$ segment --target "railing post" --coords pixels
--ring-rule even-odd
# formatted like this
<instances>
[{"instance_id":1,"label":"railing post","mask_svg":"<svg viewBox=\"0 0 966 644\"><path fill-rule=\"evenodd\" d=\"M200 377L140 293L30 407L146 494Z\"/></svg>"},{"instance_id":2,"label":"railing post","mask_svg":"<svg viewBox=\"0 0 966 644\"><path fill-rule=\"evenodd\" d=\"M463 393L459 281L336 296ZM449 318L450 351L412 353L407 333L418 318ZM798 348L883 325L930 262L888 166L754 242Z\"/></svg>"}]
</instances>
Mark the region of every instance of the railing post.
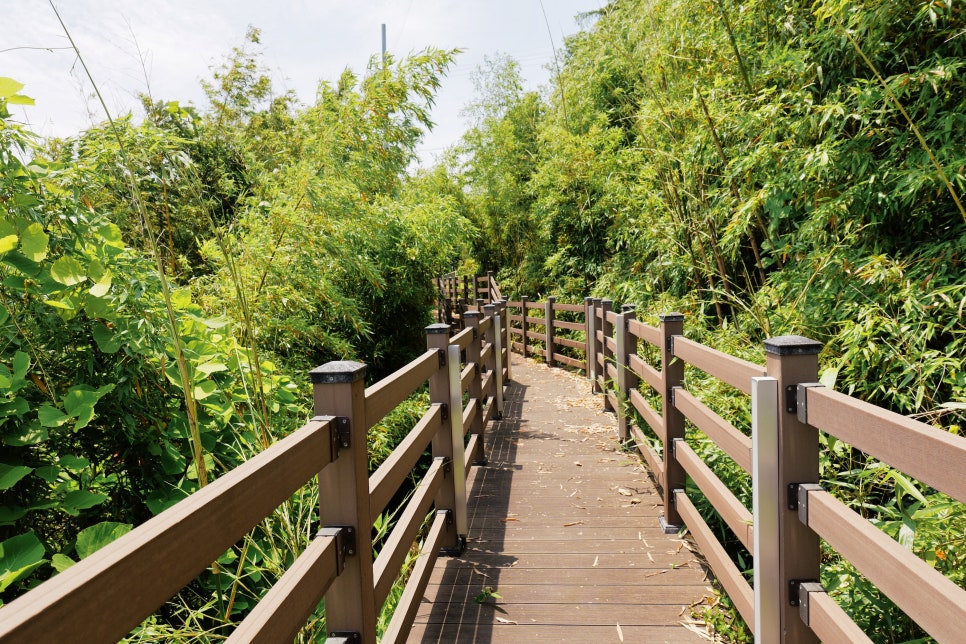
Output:
<instances>
[{"instance_id":1,"label":"railing post","mask_svg":"<svg viewBox=\"0 0 966 644\"><path fill-rule=\"evenodd\" d=\"M778 527L778 580L782 594L779 631L783 636L783 642L791 644L815 643L819 640L800 618L797 603L790 597L789 585L792 580L815 581L820 580L820 552L819 537L798 519L797 504L788 503L789 491L800 483L819 483L819 443L817 430L798 420L796 402L797 384L818 381L818 354L822 347L821 343L801 336L782 336L765 341L767 375L777 380L779 409L778 414L778 433L777 488L779 492Z\"/></svg>"},{"instance_id":2,"label":"railing post","mask_svg":"<svg viewBox=\"0 0 966 644\"><path fill-rule=\"evenodd\" d=\"M457 537L457 546L452 552L457 555L461 554L465 546L468 529L465 459L465 437L463 426L460 349L458 345L450 344L447 348L447 361L449 388L450 446L451 444L450 466L454 503L453 507ZM434 457L438 456L434 448Z\"/></svg>"},{"instance_id":3,"label":"railing post","mask_svg":"<svg viewBox=\"0 0 966 644\"><path fill-rule=\"evenodd\" d=\"M608 377L607 366L613 359L613 351L608 348L607 343L607 338L614 336L614 324L607 319L608 313L612 312L613 308L613 302L609 299L603 299L601 302L601 310L602 314L601 327L603 334L603 339L601 345L601 353L603 357L602 373L601 374L603 398L603 406L606 411L614 411L614 410L606 393L608 388L607 383Z\"/></svg>"},{"instance_id":4,"label":"railing post","mask_svg":"<svg viewBox=\"0 0 966 644\"><path fill-rule=\"evenodd\" d=\"M469 300L469 278L466 274L463 277L463 300ZM458 283L454 282L454 290L458 290Z\"/></svg>"},{"instance_id":5,"label":"railing post","mask_svg":"<svg viewBox=\"0 0 966 644\"><path fill-rule=\"evenodd\" d=\"M782 586L779 574L779 518L787 498L780 488L778 472L778 428L779 400L777 379L767 377L753 377L751 381L753 462L752 478L753 492L754 592L754 630L756 642L781 642L781 628L782 598L786 591Z\"/></svg>"},{"instance_id":6,"label":"railing post","mask_svg":"<svg viewBox=\"0 0 966 644\"><path fill-rule=\"evenodd\" d=\"M506 299L499 302L499 311L501 315L502 325L503 341L502 345L506 350L506 358L505 363L507 376L506 383L512 382L512 340L510 330L510 318Z\"/></svg>"},{"instance_id":7,"label":"railing post","mask_svg":"<svg viewBox=\"0 0 966 644\"><path fill-rule=\"evenodd\" d=\"M685 422L683 414L675 408L673 401L674 388L682 386L684 375L684 362L673 357L673 337L683 335L683 313L667 313L659 316L662 341L661 351L662 359L662 406L665 435L664 452L664 468L662 484L664 499L664 514L661 519L661 525L666 533L674 533L681 529L682 522L674 502L674 491L685 487L685 472L676 459L674 449L674 439L685 437Z\"/></svg>"},{"instance_id":8,"label":"railing post","mask_svg":"<svg viewBox=\"0 0 966 644\"><path fill-rule=\"evenodd\" d=\"M545 358L548 367L555 367L554 354L554 330L553 323L555 315L554 306L555 300L555 296L548 296L545 303L545 316L544 320L546 340Z\"/></svg>"},{"instance_id":9,"label":"railing post","mask_svg":"<svg viewBox=\"0 0 966 644\"><path fill-rule=\"evenodd\" d=\"M600 316L603 301L599 298L593 298L593 321L592 336L591 340L592 344L593 372L593 382L592 393L603 393L601 370L602 368L599 358L602 355L601 350L602 341L598 339L598 335L601 331Z\"/></svg>"},{"instance_id":10,"label":"railing post","mask_svg":"<svg viewBox=\"0 0 966 644\"><path fill-rule=\"evenodd\" d=\"M487 271L487 295L486 299L488 303L495 303L493 290L493 286L495 282L494 274L493 271Z\"/></svg>"},{"instance_id":11,"label":"railing post","mask_svg":"<svg viewBox=\"0 0 966 644\"><path fill-rule=\"evenodd\" d=\"M521 317L522 319L521 323L522 337L521 341L522 345L522 354L524 358L528 358L527 325L527 309L528 297L524 295L521 298L521 309L522 313Z\"/></svg>"},{"instance_id":12,"label":"railing post","mask_svg":"<svg viewBox=\"0 0 966 644\"><path fill-rule=\"evenodd\" d=\"M478 434L479 438L473 460L474 464L483 464L487 461L484 451L483 437L484 428L482 420L484 393L482 389L482 375L484 371L484 366L481 362L481 347L484 340L483 334L479 333L479 326L481 314L477 311L473 311L466 314L466 326L472 328L474 339L466 348L466 362L474 364L474 374L468 389L469 398L476 401L476 413L468 431L471 434Z\"/></svg>"},{"instance_id":13,"label":"railing post","mask_svg":"<svg viewBox=\"0 0 966 644\"><path fill-rule=\"evenodd\" d=\"M432 440L432 457L443 457L449 459L451 467L453 460L453 445L451 427L451 418L454 414L461 419L461 408L451 409L451 403L448 348L449 348L450 326L445 324L436 324L426 327L428 349L436 350L439 354L440 368L429 379L430 403L442 405L445 412L442 416L442 422ZM435 504L436 510L455 510L456 506L455 486L447 481L436 494ZM442 541L441 553L455 555L461 551L459 536L454 526L450 525Z\"/></svg>"},{"instance_id":14,"label":"railing post","mask_svg":"<svg viewBox=\"0 0 966 644\"><path fill-rule=\"evenodd\" d=\"M344 568L325 594L327 629L329 633L340 632L358 633L362 644L376 643L376 621L368 478L367 435L365 400L365 365L355 362L330 362L310 371L314 394L315 414L334 416L336 427L347 435L341 440L342 454L318 474L320 497L320 522L322 527L348 527L355 534L355 548L346 559Z\"/></svg>"},{"instance_id":15,"label":"railing post","mask_svg":"<svg viewBox=\"0 0 966 644\"><path fill-rule=\"evenodd\" d=\"M617 345L616 360L618 372L617 382L618 396L621 406L617 411L618 415L618 436L621 441L626 441L630 438L628 403L631 390L637 388L639 381L638 376L630 369L630 356L637 354L637 338L628 331L629 321L636 318L633 305L623 305L616 328Z\"/></svg>"},{"instance_id":16,"label":"railing post","mask_svg":"<svg viewBox=\"0 0 966 644\"><path fill-rule=\"evenodd\" d=\"M589 297L585 297L584 303L585 307L584 311L585 319L584 327L586 340L585 355L585 365L586 377L593 382L596 373L595 364L595 359L593 351L594 347L594 330L596 327L594 323L594 309L593 298Z\"/></svg>"},{"instance_id":17,"label":"railing post","mask_svg":"<svg viewBox=\"0 0 966 644\"><path fill-rule=\"evenodd\" d=\"M502 322L496 306L491 304L484 307L486 315L491 317L492 321L487 336L487 341L492 344L491 358L488 367L493 373L492 379L494 390L494 401L496 405L495 418L501 419L503 414L502 367L502 340L499 328Z\"/></svg>"}]
</instances>

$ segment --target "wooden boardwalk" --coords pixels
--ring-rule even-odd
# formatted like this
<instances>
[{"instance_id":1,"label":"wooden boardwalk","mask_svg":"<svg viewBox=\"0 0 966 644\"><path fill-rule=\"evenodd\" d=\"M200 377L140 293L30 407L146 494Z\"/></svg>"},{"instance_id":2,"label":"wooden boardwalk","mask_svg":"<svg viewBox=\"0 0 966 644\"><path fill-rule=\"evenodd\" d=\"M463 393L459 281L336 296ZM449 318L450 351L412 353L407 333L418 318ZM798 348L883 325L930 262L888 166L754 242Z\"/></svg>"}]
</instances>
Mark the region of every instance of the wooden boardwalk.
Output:
<instances>
[{"instance_id":1,"label":"wooden boardwalk","mask_svg":"<svg viewBox=\"0 0 966 644\"><path fill-rule=\"evenodd\" d=\"M469 531L467 548L462 558L439 558L408 641L413 642L709 642L702 626L693 622L689 607L712 596L703 568L683 540L663 534L658 523L662 502L638 459L619 450L613 416L601 411L600 400L591 396L589 382L574 375L513 356L513 382L507 389L505 419L491 424L487 438L489 466L475 468L469 479Z\"/></svg>"}]
</instances>

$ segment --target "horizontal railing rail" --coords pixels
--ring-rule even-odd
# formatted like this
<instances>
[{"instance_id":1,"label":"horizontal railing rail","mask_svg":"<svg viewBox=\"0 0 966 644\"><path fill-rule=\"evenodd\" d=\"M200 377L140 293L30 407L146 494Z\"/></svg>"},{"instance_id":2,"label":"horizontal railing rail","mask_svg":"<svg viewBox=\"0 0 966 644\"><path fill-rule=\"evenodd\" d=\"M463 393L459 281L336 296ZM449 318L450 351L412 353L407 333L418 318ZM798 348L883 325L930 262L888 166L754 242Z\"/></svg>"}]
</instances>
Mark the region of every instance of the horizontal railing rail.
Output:
<instances>
[{"instance_id":1,"label":"horizontal railing rail","mask_svg":"<svg viewBox=\"0 0 966 644\"><path fill-rule=\"evenodd\" d=\"M318 475L320 531L228 639L233 642L291 641L324 598L328 637L370 644L376 642L376 617L404 568L420 533L425 537L382 641L403 641L407 636L438 554L459 555L467 539L466 480L471 467L486 462L484 433L489 419L502 417L504 384L510 380L508 330L504 303L499 301L461 312L462 329L452 336L450 324L427 326L427 351L386 378L364 389L365 364L333 361L312 371L316 417L306 425L141 526L0 609L0 642L112 642L123 638L314 477ZM367 431L428 382L430 405L408 434L372 474L368 473ZM432 459L374 558L369 536L373 527L429 449ZM441 291L456 287L455 274L438 279Z\"/></svg>"},{"instance_id":2,"label":"horizontal railing rail","mask_svg":"<svg viewBox=\"0 0 966 644\"><path fill-rule=\"evenodd\" d=\"M552 296L539 303L523 297L509 303L513 351L582 369L605 407L617 413L619 438L634 443L661 489L665 504L661 522L667 532L688 529L717 578L757 638L764 642L870 641L820 584L820 537L907 613L922 629L940 641L958 641L966 624L966 591L819 486L819 429L961 503L966 501L966 439L815 384L821 344L798 336L778 337L765 342L766 365L749 362L685 338L682 314L664 314L655 328L638 321L632 306L615 307L609 299L586 298L584 306L557 304ZM710 408L685 383L686 365L750 396L752 423L750 436ZM752 508L747 508L685 439L686 421L703 434L753 479ZM754 584L750 583L698 511L685 483L690 479L754 560ZM582 349L583 360L565 359L554 348ZM557 322L557 312L583 312L581 321ZM554 336L557 329L583 334L584 342Z\"/></svg>"}]
</instances>

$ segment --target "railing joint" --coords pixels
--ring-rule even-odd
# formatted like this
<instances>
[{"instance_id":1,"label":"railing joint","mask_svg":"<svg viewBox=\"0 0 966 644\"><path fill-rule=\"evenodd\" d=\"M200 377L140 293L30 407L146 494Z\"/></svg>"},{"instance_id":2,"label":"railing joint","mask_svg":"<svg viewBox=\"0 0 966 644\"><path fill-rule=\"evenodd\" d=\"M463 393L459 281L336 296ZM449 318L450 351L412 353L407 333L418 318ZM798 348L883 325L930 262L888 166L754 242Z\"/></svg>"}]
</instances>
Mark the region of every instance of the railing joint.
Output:
<instances>
[{"instance_id":1,"label":"railing joint","mask_svg":"<svg viewBox=\"0 0 966 644\"><path fill-rule=\"evenodd\" d=\"M798 405L798 387L795 383L790 385L785 386L785 411L792 414L797 413Z\"/></svg>"},{"instance_id":2,"label":"railing joint","mask_svg":"<svg viewBox=\"0 0 966 644\"><path fill-rule=\"evenodd\" d=\"M821 485L813 483L796 484L796 500L797 509L800 521L808 527L808 493L815 491L825 491Z\"/></svg>"},{"instance_id":3,"label":"railing joint","mask_svg":"<svg viewBox=\"0 0 966 644\"><path fill-rule=\"evenodd\" d=\"M348 417L340 416L318 416L314 419L321 419L330 421L330 457L331 461L337 460L342 449L350 448L351 444L351 424Z\"/></svg>"},{"instance_id":4,"label":"railing joint","mask_svg":"<svg viewBox=\"0 0 966 644\"><path fill-rule=\"evenodd\" d=\"M326 640L327 644L361 644L361 637L358 632L344 631L333 631L328 633Z\"/></svg>"},{"instance_id":5,"label":"railing joint","mask_svg":"<svg viewBox=\"0 0 966 644\"><path fill-rule=\"evenodd\" d=\"M796 392L796 412L799 421L804 424L808 424L807 415L807 391L809 388L824 387L823 383L801 383L797 385Z\"/></svg>"},{"instance_id":6,"label":"railing joint","mask_svg":"<svg viewBox=\"0 0 966 644\"><path fill-rule=\"evenodd\" d=\"M443 348L437 348L438 362L440 368L445 367L447 363L446 358L446 350Z\"/></svg>"},{"instance_id":7,"label":"railing joint","mask_svg":"<svg viewBox=\"0 0 966 644\"><path fill-rule=\"evenodd\" d=\"M788 583L788 604L795 607L799 607L802 600L802 591L809 592L809 588L802 588L809 584L814 584L818 585L817 581L813 579L791 579Z\"/></svg>"},{"instance_id":8,"label":"railing joint","mask_svg":"<svg viewBox=\"0 0 966 644\"><path fill-rule=\"evenodd\" d=\"M449 405L446 403L431 403L434 405L440 407L440 411L441 413L440 417L441 421L445 421L449 419Z\"/></svg>"},{"instance_id":9,"label":"railing joint","mask_svg":"<svg viewBox=\"0 0 966 644\"><path fill-rule=\"evenodd\" d=\"M337 555L336 560L336 565L337 575L341 575L345 568L345 558L356 555L356 532L354 526L342 525L324 526L318 533L316 537L329 537L335 539Z\"/></svg>"},{"instance_id":10,"label":"railing joint","mask_svg":"<svg viewBox=\"0 0 966 644\"><path fill-rule=\"evenodd\" d=\"M822 593L826 592L824 588L820 583L813 581L806 581L799 584L798 589L799 611L801 619L806 626L811 626L810 621L810 595L813 593Z\"/></svg>"}]
</instances>

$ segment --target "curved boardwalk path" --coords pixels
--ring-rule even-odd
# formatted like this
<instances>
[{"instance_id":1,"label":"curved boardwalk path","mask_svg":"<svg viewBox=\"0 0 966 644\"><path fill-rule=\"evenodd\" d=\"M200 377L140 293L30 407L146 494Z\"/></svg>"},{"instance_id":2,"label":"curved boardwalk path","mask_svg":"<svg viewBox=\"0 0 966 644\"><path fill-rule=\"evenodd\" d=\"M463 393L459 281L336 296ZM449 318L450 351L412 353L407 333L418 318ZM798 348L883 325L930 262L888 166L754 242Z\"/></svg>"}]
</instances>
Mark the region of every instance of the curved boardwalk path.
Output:
<instances>
[{"instance_id":1,"label":"curved boardwalk path","mask_svg":"<svg viewBox=\"0 0 966 644\"><path fill-rule=\"evenodd\" d=\"M702 567L683 539L663 534L658 523L662 503L639 460L619 450L613 415L602 412L600 399L592 397L588 380L514 356L512 368L513 383L508 387L504 420L492 423L487 439L489 466L474 468L469 479L469 531L467 548L461 558L439 557L411 634L409 642L709 642L702 625L693 623L689 607L713 596ZM488 587L494 594L480 604Z\"/></svg>"}]
</instances>

